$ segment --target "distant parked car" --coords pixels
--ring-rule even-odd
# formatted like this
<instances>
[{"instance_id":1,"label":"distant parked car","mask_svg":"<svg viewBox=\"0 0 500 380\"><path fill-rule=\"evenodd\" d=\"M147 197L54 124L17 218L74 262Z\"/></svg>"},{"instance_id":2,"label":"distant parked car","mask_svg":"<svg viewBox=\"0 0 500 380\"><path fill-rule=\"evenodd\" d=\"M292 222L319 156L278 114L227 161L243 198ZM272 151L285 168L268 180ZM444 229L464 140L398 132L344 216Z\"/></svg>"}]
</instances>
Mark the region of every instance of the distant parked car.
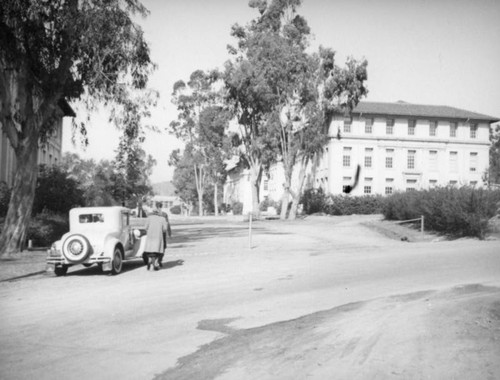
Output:
<instances>
[{"instance_id":1,"label":"distant parked car","mask_svg":"<svg viewBox=\"0 0 500 380\"><path fill-rule=\"evenodd\" d=\"M87 267L96 264L100 266L104 272L109 272L113 274L118 274L122 271L123 261L140 258L146 263L147 259L144 255L145 233L140 230L141 225L131 225L131 217L129 209L122 207L88 207L71 209L69 213L70 231L63 235L61 239L55 242L48 251L47 264L54 266L54 273L58 276L65 275L70 266L81 264Z\"/></svg>"}]
</instances>

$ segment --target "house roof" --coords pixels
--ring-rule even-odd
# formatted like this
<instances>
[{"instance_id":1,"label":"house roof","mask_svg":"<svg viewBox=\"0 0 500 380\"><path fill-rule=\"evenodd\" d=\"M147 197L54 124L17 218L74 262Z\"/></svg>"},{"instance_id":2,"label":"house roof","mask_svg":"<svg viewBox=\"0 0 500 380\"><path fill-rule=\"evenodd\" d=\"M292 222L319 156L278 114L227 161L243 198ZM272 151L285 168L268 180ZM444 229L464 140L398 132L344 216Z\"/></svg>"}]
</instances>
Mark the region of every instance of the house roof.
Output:
<instances>
[{"instance_id":1,"label":"house roof","mask_svg":"<svg viewBox=\"0 0 500 380\"><path fill-rule=\"evenodd\" d=\"M491 123L499 121L500 119L490 116L448 106L412 104L400 101L395 103L377 102L373 102L361 101L355 108L352 113L360 116L364 114L373 115L382 115L410 117L422 117L448 119L450 119L484 121Z\"/></svg>"},{"instance_id":2,"label":"house roof","mask_svg":"<svg viewBox=\"0 0 500 380\"><path fill-rule=\"evenodd\" d=\"M75 112L69 104L64 98L61 98L58 103L58 105L62 111L64 115L65 116L76 117L76 113Z\"/></svg>"}]
</instances>

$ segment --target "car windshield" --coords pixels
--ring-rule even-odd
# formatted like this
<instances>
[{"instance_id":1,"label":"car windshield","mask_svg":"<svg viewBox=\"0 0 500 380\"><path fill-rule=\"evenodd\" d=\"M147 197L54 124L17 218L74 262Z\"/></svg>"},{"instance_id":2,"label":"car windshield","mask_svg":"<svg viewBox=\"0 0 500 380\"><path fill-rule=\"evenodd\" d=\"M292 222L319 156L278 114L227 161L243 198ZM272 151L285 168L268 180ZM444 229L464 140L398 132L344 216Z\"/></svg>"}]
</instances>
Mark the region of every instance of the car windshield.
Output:
<instances>
[{"instance_id":1,"label":"car windshield","mask_svg":"<svg viewBox=\"0 0 500 380\"><path fill-rule=\"evenodd\" d=\"M104 219L103 214L99 214L83 214L79 216L79 222L82 223L103 223L104 221Z\"/></svg>"}]
</instances>

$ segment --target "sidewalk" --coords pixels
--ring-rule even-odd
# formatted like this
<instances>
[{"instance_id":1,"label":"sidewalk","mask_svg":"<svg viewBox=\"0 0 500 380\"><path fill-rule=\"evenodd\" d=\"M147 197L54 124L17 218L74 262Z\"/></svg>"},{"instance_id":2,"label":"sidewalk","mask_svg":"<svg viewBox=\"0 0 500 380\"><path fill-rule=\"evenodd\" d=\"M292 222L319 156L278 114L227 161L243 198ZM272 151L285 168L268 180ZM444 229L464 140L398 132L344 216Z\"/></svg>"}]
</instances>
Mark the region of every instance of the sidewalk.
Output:
<instances>
[{"instance_id":1,"label":"sidewalk","mask_svg":"<svg viewBox=\"0 0 500 380\"><path fill-rule=\"evenodd\" d=\"M26 251L20 253L14 258L4 259L0 259L0 282L12 280L25 277L36 274L43 274L46 270L46 257L47 255L46 250Z\"/></svg>"}]
</instances>

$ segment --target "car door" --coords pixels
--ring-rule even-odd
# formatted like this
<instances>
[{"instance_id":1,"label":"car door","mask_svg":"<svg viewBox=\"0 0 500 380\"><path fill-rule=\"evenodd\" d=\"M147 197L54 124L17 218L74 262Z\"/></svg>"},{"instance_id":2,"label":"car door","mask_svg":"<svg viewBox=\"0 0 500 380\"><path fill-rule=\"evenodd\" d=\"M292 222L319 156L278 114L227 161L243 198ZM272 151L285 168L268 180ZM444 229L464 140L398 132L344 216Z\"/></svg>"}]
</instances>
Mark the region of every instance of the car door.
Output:
<instances>
[{"instance_id":1,"label":"car door","mask_svg":"<svg viewBox=\"0 0 500 380\"><path fill-rule=\"evenodd\" d=\"M122 242L124 249L125 258L129 258L129 257L133 256L133 241L132 230L130 224L130 218L129 213L125 211L121 213L121 226L120 241Z\"/></svg>"}]
</instances>

